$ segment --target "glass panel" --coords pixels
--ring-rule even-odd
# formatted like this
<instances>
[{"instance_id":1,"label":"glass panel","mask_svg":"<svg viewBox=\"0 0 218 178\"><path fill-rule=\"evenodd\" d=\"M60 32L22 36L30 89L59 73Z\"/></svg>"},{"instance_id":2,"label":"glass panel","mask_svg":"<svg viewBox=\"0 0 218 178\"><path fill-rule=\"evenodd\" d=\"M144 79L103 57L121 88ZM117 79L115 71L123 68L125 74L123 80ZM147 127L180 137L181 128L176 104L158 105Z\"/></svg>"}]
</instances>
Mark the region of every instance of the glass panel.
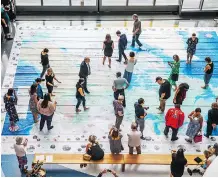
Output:
<instances>
[{"instance_id":1,"label":"glass panel","mask_svg":"<svg viewBox=\"0 0 218 178\"><path fill-rule=\"evenodd\" d=\"M126 6L126 0L102 0L102 6Z\"/></svg>"},{"instance_id":2,"label":"glass panel","mask_svg":"<svg viewBox=\"0 0 218 178\"><path fill-rule=\"evenodd\" d=\"M41 0L16 0L16 5L19 6L41 6Z\"/></svg>"},{"instance_id":3,"label":"glass panel","mask_svg":"<svg viewBox=\"0 0 218 178\"><path fill-rule=\"evenodd\" d=\"M43 0L43 5L46 6L69 6L69 0Z\"/></svg>"},{"instance_id":4,"label":"glass panel","mask_svg":"<svg viewBox=\"0 0 218 178\"><path fill-rule=\"evenodd\" d=\"M129 6L139 6L144 5L142 6L147 5L153 5L153 0L129 0Z\"/></svg>"},{"instance_id":5,"label":"glass panel","mask_svg":"<svg viewBox=\"0 0 218 178\"><path fill-rule=\"evenodd\" d=\"M178 5L179 3L179 1L177 0L156 0L156 5Z\"/></svg>"},{"instance_id":6,"label":"glass panel","mask_svg":"<svg viewBox=\"0 0 218 178\"><path fill-rule=\"evenodd\" d=\"M209 9L214 10L218 10L218 0L204 0L203 8L201 9L205 10Z\"/></svg>"},{"instance_id":7,"label":"glass panel","mask_svg":"<svg viewBox=\"0 0 218 178\"><path fill-rule=\"evenodd\" d=\"M201 0L184 0L183 3L183 7L181 8L194 9L199 9L200 3Z\"/></svg>"},{"instance_id":8,"label":"glass panel","mask_svg":"<svg viewBox=\"0 0 218 178\"><path fill-rule=\"evenodd\" d=\"M96 0L71 0L72 7L73 6L96 6Z\"/></svg>"},{"instance_id":9,"label":"glass panel","mask_svg":"<svg viewBox=\"0 0 218 178\"><path fill-rule=\"evenodd\" d=\"M96 6L96 0L84 0L84 6Z\"/></svg>"}]
</instances>

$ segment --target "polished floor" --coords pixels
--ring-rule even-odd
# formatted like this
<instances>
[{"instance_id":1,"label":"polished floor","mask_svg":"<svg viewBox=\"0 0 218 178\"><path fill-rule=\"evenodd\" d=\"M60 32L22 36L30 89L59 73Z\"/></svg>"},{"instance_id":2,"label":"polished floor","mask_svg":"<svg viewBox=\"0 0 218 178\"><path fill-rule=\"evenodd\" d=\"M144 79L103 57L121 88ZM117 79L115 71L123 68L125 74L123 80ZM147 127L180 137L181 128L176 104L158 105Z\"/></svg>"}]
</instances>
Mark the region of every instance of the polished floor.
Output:
<instances>
[{"instance_id":1,"label":"polished floor","mask_svg":"<svg viewBox=\"0 0 218 178\"><path fill-rule=\"evenodd\" d=\"M115 121L113 113L113 108L111 104L113 100L113 94L111 87L117 71L121 71L123 73L125 66L116 62L117 54L117 38L115 35L116 30L118 29L127 34L129 44L126 52L135 51L137 55L138 62L135 68L132 82L130 88L126 91L127 103L127 107L125 111L125 118L122 125L122 132L124 136L123 142L125 148L124 153L128 153L127 136L131 122L134 121L134 111L133 104L140 97L144 97L146 101L146 105L150 106L146 120L146 127L145 131L146 141L142 141L142 153L169 153L171 149L176 149L182 147L186 149L188 153L198 154L197 150L203 151L209 145L214 143L212 140L204 139L202 144L188 145L184 140L188 122L187 116L184 125L179 132L180 139L173 144L163 136L164 122L164 116L156 114L156 108L158 104L158 98L157 94L158 88L154 81L156 76L159 75L165 78L169 77L170 68L167 65L167 61L171 61L174 54L177 53L181 59L181 66L179 83L184 82L189 83L191 87L186 100L182 108L187 115L197 107L201 107L204 118L204 129L206 125L207 112L218 93L217 68L218 41L217 28L213 27L195 27L197 22L165 21L142 21L143 31L141 36L141 40L143 44L143 50L129 47L131 39L132 22L128 21L116 21L112 22L104 21L99 22L75 21L37 21L32 22L18 22L16 34L2 88L2 94L5 93L8 87L14 87L18 93L18 111L20 119L18 124L20 128L19 132L11 133L8 129L8 116L2 112L3 125L2 134L2 154L14 154L12 147L16 135L23 135L29 139L27 153L32 154L36 152L60 152L65 153L65 147L69 145L71 153L83 153L89 134L96 134L105 152L110 152L107 137L108 132ZM45 47L49 48L50 63L58 79L63 82L54 89L56 95L53 99L58 101L58 107L53 119L54 129L49 132L45 128L43 132L39 132L39 125L33 123L32 117L28 107L28 89L36 77L38 77L41 71L40 58L40 52ZM87 97L87 104L91 109L87 112L83 112L79 114L75 114L75 85L78 79L78 74L79 66L84 56L89 56L91 60L92 75L88 79L88 86L91 92ZM109 167L118 171L122 176L152 176L155 171L158 176L169 176L169 167L160 165L158 173L155 169L155 166L129 166L126 173L121 174L119 166L110 165ZM111 34L112 38L115 42L115 48L112 60L112 67L110 70L106 65L102 67L102 42L107 33ZM204 59L208 54L215 63L215 69L209 90L204 91L200 87L203 83L203 73L201 70L204 66ZM186 41L192 32L196 32L199 38L199 42L196 54L194 58L191 66L185 64L186 54ZM101 165L97 167L92 166L86 169L80 170L89 174L94 175L104 166ZM78 165L66 165L64 166L75 170L79 170ZM172 96L167 104L167 108L172 107ZM50 148L51 144L55 144L55 149ZM40 140L32 138L36 135ZM46 92L45 84L42 89ZM218 135L216 129L213 134Z\"/></svg>"}]
</instances>

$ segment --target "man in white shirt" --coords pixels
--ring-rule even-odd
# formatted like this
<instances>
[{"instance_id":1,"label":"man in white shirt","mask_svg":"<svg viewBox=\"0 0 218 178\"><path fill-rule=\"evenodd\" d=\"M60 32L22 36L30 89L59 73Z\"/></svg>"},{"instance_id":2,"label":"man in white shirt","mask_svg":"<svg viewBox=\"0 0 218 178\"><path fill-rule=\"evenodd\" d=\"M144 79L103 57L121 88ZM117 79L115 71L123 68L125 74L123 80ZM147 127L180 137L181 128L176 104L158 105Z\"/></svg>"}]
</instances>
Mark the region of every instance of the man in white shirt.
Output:
<instances>
[{"instance_id":1,"label":"man in white shirt","mask_svg":"<svg viewBox=\"0 0 218 178\"><path fill-rule=\"evenodd\" d=\"M135 146L136 147L137 153L137 154L141 154L141 140L140 138L142 135L140 131L137 131L137 125L136 123L132 123L131 127L132 131L128 134L127 133L128 138L129 154L133 154L133 150Z\"/></svg>"}]
</instances>

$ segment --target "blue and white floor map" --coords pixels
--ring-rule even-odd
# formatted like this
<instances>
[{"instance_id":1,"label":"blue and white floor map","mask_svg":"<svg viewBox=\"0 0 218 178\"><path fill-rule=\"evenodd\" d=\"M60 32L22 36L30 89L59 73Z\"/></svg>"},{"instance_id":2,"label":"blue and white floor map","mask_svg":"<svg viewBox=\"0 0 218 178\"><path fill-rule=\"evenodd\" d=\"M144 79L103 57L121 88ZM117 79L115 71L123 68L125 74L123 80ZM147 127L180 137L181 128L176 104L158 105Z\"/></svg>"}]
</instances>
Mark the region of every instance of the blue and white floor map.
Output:
<instances>
[{"instance_id":1,"label":"blue and white floor map","mask_svg":"<svg viewBox=\"0 0 218 178\"><path fill-rule=\"evenodd\" d=\"M33 25L28 23L22 26L18 26L6 74L2 88L2 96L6 93L9 86L15 88L18 94L18 102L17 109L20 120L18 123L20 129L16 132L9 132L9 119L6 113L2 111L2 155L14 154L13 144L17 135L23 136L29 139L27 151L28 154L41 153L84 153L87 142L88 136L92 134L96 135L105 152L109 153L109 142L107 138L109 130L115 122L115 118L112 105L113 97L112 85L115 78L115 74L119 71L123 74L125 67L123 63L117 63L118 54L116 30L119 30L127 35L128 39L128 47L125 53L128 55L130 51L135 51L138 62L135 66L132 81L130 86L126 91L126 96L127 106L125 110L125 116L121 126L123 137L124 153L128 153L127 134L130 130L131 123L135 120L134 113L134 103L142 96L145 100L145 105L150 107L145 123L146 127L144 133L146 140L142 142L142 153L169 153L171 149L176 149L181 146L185 147L188 153L197 153L196 149L203 151L209 145L215 143L212 141L203 137L203 142L199 144L188 144L184 139L186 138L185 134L189 120L187 115L197 107L201 107L204 118L204 132L206 127L207 113L218 94L218 28L144 28L140 40L143 45L143 49L139 50L136 46L134 49L130 47L132 35L132 27L117 27L67 26L51 26ZM164 137L163 132L165 125L164 115L158 115L156 108L159 104L158 99L158 91L159 87L155 82L156 77L168 78L170 73L170 68L166 62L172 61L173 54L179 55L181 62L180 75L178 83L186 82L191 86L184 103L181 108L185 113L185 121L183 126L178 133L179 140L173 143ZM57 86L54 90L55 97L52 99L57 101L57 108L52 121L54 128L48 132L46 126L42 132L39 131L39 124L34 124L31 112L28 107L29 100L28 89L35 79L40 76L42 68L40 61L40 53L43 48L48 48L50 64L56 76L62 83ZM92 72L88 80L88 88L92 94L86 95L87 106L91 108L85 112L75 113L76 98L75 97L75 86L78 79L79 65L86 56L90 57L91 61L90 63ZM106 65L102 66L102 60L103 54L102 47L102 43L108 33L112 35L112 39L115 43L115 49L112 58L112 65L111 69ZM203 69L205 65L204 58L210 56L216 67L208 89L206 90L200 89L203 84ZM196 53L190 66L186 64L186 41L194 31L197 35L199 42ZM168 100L166 110L173 106L173 96ZM212 134L218 139L218 127ZM63 149L66 146L72 147L68 152ZM43 91L47 92L46 85L42 83ZM2 108L4 108L4 104L2 100ZM49 148L54 144L55 148Z\"/></svg>"}]
</instances>

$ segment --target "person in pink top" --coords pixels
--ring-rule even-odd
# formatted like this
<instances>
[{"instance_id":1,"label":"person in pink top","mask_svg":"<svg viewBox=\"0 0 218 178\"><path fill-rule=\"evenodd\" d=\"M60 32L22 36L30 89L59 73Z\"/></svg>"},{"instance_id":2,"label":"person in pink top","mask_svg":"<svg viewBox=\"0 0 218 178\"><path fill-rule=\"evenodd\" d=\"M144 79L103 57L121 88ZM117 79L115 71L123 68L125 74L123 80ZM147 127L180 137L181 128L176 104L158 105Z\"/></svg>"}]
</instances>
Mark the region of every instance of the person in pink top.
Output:
<instances>
[{"instance_id":1,"label":"person in pink top","mask_svg":"<svg viewBox=\"0 0 218 178\"><path fill-rule=\"evenodd\" d=\"M56 111L56 106L57 102L52 102L49 94L45 94L44 97L44 99L40 99L37 104L37 108L40 114L41 114L40 126L40 130L41 132L44 126L46 120L47 123L47 129L50 130L54 127L52 126L51 125L52 120L54 113L55 109Z\"/></svg>"}]
</instances>

